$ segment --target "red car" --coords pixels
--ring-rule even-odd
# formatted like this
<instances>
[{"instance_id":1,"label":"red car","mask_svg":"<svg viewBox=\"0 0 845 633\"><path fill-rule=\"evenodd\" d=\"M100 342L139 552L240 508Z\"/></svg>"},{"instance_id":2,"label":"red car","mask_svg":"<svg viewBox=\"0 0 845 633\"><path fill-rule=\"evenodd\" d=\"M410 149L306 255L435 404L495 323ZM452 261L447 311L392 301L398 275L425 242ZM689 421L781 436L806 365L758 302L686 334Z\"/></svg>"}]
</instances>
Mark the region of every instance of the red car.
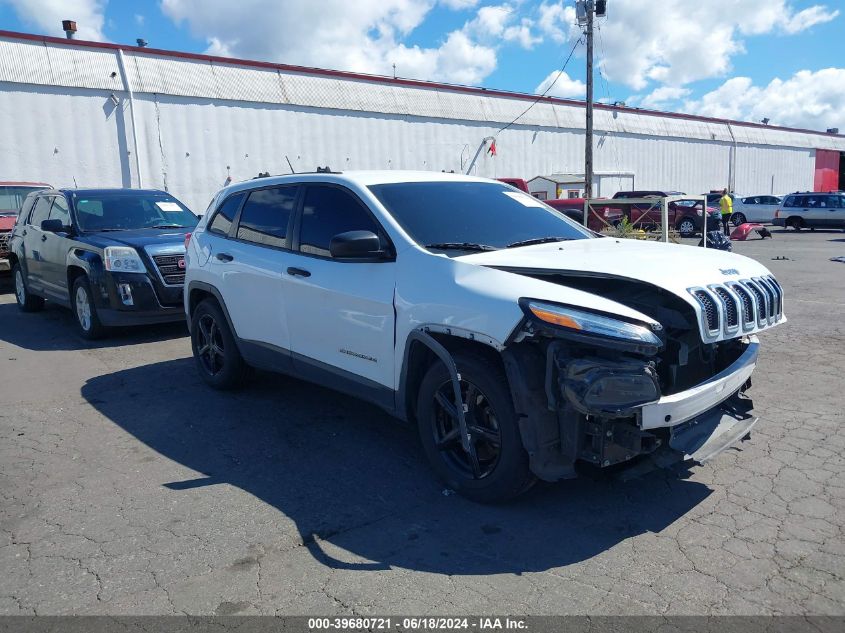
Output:
<instances>
[{"instance_id":1,"label":"red car","mask_svg":"<svg viewBox=\"0 0 845 633\"><path fill-rule=\"evenodd\" d=\"M10 269L8 257L9 253L9 242L12 229L17 219L17 215L26 196L31 192L50 188L50 184L42 183L20 182L0 182L0 271L6 271Z\"/></svg>"},{"instance_id":2,"label":"red car","mask_svg":"<svg viewBox=\"0 0 845 633\"><path fill-rule=\"evenodd\" d=\"M588 218L587 228L600 233L607 225L614 226L622 220L623 214L620 209L605 207L598 207L594 205L590 211ZM544 201L546 204L563 213L568 217L582 225L585 199L581 198L568 198L566 199L556 199ZM597 213L601 217L596 217Z\"/></svg>"},{"instance_id":3,"label":"red car","mask_svg":"<svg viewBox=\"0 0 845 633\"><path fill-rule=\"evenodd\" d=\"M498 178L499 181L514 187L526 193L530 193L529 192L527 181L521 178Z\"/></svg>"}]
</instances>

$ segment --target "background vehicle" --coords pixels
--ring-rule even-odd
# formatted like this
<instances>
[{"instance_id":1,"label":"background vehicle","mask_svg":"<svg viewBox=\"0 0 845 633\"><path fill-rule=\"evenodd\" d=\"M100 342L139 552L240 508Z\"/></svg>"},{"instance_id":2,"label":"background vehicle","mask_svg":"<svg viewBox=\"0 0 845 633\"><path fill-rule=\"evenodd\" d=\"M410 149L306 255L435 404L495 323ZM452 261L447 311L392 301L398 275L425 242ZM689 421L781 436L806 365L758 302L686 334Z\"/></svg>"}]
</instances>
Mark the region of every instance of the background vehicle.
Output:
<instances>
[{"instance_id":1,"label":"background vehicle","mask_svg":"<svg viewBox=\"0 0 845 633\"><path fill-rule=\"evenodd\" d=\"M186 234L196 226L198 218L170 194L155 190L109 189L62 189L41 191L28 196L11 236L10 257L18 306L25 312L43 308L45 298L72 309L81 335L91 339L99 337L107 326L182 320L184 316L181 306L184 277L184 243Z\"/></svg>"},{"instance_id":2,"label":"background vehicle","mask_svg":"<svg viewBox=\"0 0 845 633\"><path fill-rule=\"evenodd\" d=\"M701 232L703 227L703 215L701 202L694 200L680 200L670 202L668 206L668 219L670 227L674 228L684 236L691 236ZM647 229L659 227L662 221L660 203L652 205L627 205L619 209L626 215L630 214L629 221L639 227ZM641 190L637 191L621 191L614 194L613 199L657 198L687 195L681 192L669 191ZM708 206L707 230L717 230L721 225L721 218L718 210Z\"/></svg>"},{"instance_id":3,"label":"background vehicle","mask_svg":"<svg viewBox=\"0 0 845 633\"><path fill-rule=\"evenodd\" d=\"M790 227L796 230L820 228L845 229L845 197L841 194L817 193L810 192L802 193L797 192L785 196L780 207L775 213L773 224L777 226Z\"/></svg>"},{"instance_id":4,"label":"background vehicle","mask_svg":"<svg viewBox=\"0 0 845 633\"><path fill-rule=\"evenodd\" d=\"M529 192L527 181L521 178L498 178L497 180L506 184L508 184L526 193L530 193Z\"/></svg>"},{"instance_id":5,"label":"background vehicle","mask_svg":"<svg viewBox=\"0 0 845 633\"><path fill-rule=\"evenodd\" d=\"M50 188L50 185L43 183L13 182L0 182L0 272L11 270L8 258L9 252L9 239L19 211L27 195L31 192Z\"/></svg>"},{"instance_id":6,"label":"background vehicle","mask_svg":"<svg viewBox=\"0 0 845 633\"><path fill-rule=\"evenodd\" d=\"M771 223L774 217L775 212L781 205L782 199L778 197L770 195L761 195L759 196L751 196L734 200L733 213L730 220L735 227L747 222Z\"/></svg>"},{"instance_id":7,"label":"background vehicle","mask_svg":"<svg viewBox=\"0 0 845 633\"><path fill-rule=\"evenodd\" d=\"M783 292L765 266L731 253L635 240L601 239L529 195L493 180L450 174L392 171L300 174L240 183L220 191L188 242L185 304L197 372L211 388L230 389L242 382L247 365L291 374L363 398L416 425L430 465L447 486L477 501L497 501L522 493L538 478L551 481L576 476L576 462L608 467L661 451L661 458L705 461L745 437L756 422L746 391L758 354L754 333L783 321Z\"/></svg>"},{"instance_id":8,"label":"background vehicle","mask_svg":"<svg viewBox=\"0 0 845 633\"><path fill-rule=\"evenodd\" d=\"M593 210L601 215L605 222L603 222L591 212L588 216L588 222L587 227L591 230L599 232L607 228L608 225L613 226L619 224L624 216L622 211L618 208L594 206ZM573 199L557 199L544 201L551 207L562 212L568 217L579 224L583 224L583 215L585 198L575 198Z\"/></svg>"}]
</instances>

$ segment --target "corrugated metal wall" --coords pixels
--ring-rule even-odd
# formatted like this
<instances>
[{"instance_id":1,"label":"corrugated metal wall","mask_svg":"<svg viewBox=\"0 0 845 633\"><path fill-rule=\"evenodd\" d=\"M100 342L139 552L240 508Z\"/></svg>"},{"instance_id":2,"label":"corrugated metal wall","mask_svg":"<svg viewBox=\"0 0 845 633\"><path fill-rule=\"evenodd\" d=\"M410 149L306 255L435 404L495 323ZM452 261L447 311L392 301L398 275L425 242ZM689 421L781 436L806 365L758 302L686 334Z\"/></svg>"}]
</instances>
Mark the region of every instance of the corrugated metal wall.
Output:
<instances>
[{"instance_id":1,"label":"corrugated metal wall","mask_svg":"<svg viewBox=\"0 0 845 633\"><path fill-rule=\"evenodd\" d=\"M251 177L262 171L287 173L286 154L297 170L312 170L319 164L338 169L385 168L391 169L460 170L470 161L482 138L492 134L523 111L530 102L516 98L464 93L440 87L419 87L168 57L150 52L126 51L126 74L134 92L142 185L166 188L199 211L230 174L234 181ZM58 185L123 186L138 184L128 100L116 50L0 38L0 179L43 180ZM734 163L736 190L745 193L777 193L812 188L815 148L845 149L844 139L829 136L673 118L627 112L596 111L595 170L610 172L634 172L636 188L677 189L696 194L728 184L734 137L737 144ZM583 109L573 105L542 102L497 138L498 156L478 159L477 174L531 178L538 174L583 172Z\"/></svg>"}]
</instances>

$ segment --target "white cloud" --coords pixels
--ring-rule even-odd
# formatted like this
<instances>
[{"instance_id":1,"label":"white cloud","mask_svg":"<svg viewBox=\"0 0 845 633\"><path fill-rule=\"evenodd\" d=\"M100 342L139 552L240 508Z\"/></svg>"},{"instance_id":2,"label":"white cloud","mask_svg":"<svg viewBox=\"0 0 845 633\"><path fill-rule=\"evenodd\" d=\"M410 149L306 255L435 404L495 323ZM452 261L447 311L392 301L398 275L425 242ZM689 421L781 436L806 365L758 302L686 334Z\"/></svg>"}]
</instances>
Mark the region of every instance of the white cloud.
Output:
<instances>
[{"instance_id":1,"label":"white cloud","mask_svg":"<svg viewBox=\"0 0 845 633\"><path fill-rule=\"evenodd\" d=\"M550 89L547 94L563 98L584 97L586 91L586 87L585 83L577 79L573 79L564 71L554 71L547 76L535 89L535 94L541 94Z\"/></svg>"},{"instance_id":2,"label":"white cloud","mask_svg":"<svg viewBox=\"0 0 845 633\"><path fill-rule=\"evenodd\" d=\"M624 84L636 90L644 90L651 81L676 87L700 79L724 76L730 72L732 57L745 52L743 36L771 34L794 34L818 24L834 20L840 12L819 4L797 11L790 0L663 0L615 0L608 5L608 17L598 22L600 30L596 39L596 53L601 70L610 81ZM538 27L554 41L561 42L577 38L581 32L575 23L575 13L570 2L545 0L538 8Z\"/></svg>"},{"instance_id":3,"label":"white cloud","mask_svg":"<svg viewBox=\"0 0 845 633\"><path fill-rule=\"evenodd\" d=\"M542 37L534 34L534 21L527 17L521 17L517 23L517 7L507 4L486 6L479 9L475 18L467 23L464 30L485 41L500 39L506 42L515 42L525 49L530 49L536 44L542 41Z\"/></svg>"},{"instance_id":4,"label":"white cloud","mask_svg":"<svg viewBox=\"0 0 845 633\"><path fill-rule=\"evenodd\" d=\"M67 19L76 21L78 30L75 37L82 40L107 41L103 29L105 22L104 16L105 0L0 0L0 2L12 6L22 22L40 30L45 34L63 36L64 32L61 27L61 22Z\"/></svg>"},{"instance_id":5,"label":"white cloud","mask_svg":"<svg viewBox=\"0 0 845 633\"><path fill-rule=\"evenodd\" d=\"M581 31L576 22L576 12L572 3L566 4L562 0L555 3L543 2L538 9L538 17L537 24L540 30L554 41L560 43L570 39L575 39L580 36Z\"/></svg>"},{"instance_id":6,"label":"white cloud","mask_svg":"<svg viewBox=\"0 0 845 633\"><path fill-rule=\"evenodd\" d=\"M477 5L479 0L439 0L439 4L441 4L453 10L463 10L471 8Z\"/></svg>"},{"instance_id":7,"label":"white cloud","mask_svg":"<svg viewBox=\"0 0 845 633\"><path fill-rule=\"evenodd\" d=\"M137 26L144 26L145 24L145 16L141 14L134 14L133 18Z\"/></svg>"},{"instance_id":8,"label":"white cloud","mask_svg":"<svg viewBox=\"0 0 845 633\"><path fill-rule=\"evenodd\" d=\"M755 86L749 77L735 77L728 80L721 86L698 99L685 101L683 110L707 116L753 121L769 118L771 124L791 126L822 130L832 127L845 128L845 68L829 68L816 71L802 70L786 80L776 78L764 87Z\"/></svg>"},{"instance_id":9,"label":"white cloud","mask_svg":"<svg viewBox=\"0 0 845 633\"><path fill-rule=\"evenodd\" d=\"M407 44L408 37L424 21L435 4L435 0L326 0L287 0L282 11L277 0L240 0L238 12L231 11L231 0L161 0L162 12L176 23L186 23L194 35L208 40L208 53L220 55L389 75L395 63L397 76L473 84L481 83L496 67L498 49L509 42L529 49L541 40L533 31L532 19L518 15L517 4L504 4L480 7L462 28L443 34L441 42L429 47ZM451 8L470 9L476 2L469 0L448 0L445 4Z\"/></svg>"},{"instance_id":10,"label":"white cloud","mask_svg":"<svg viewBox=\"0 0 845 633\"><path fill-rule=\"evenodd\" d=\"M691 95L691 90L685 88L669 86L662 86L657 88L643 98L637 100L640 107L654 109L666 109L671 103Z\"/></svg>"}]
</instances>

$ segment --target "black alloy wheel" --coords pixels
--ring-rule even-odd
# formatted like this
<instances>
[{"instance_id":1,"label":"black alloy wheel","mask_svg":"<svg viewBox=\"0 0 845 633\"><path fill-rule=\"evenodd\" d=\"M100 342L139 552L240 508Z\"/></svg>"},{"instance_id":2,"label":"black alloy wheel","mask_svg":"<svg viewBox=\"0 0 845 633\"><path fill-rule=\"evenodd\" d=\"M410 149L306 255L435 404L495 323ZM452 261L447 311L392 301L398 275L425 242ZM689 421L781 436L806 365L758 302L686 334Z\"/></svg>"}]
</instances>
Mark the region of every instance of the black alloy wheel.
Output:
<instances>
[{"instance_id":1,"label":"black alloy wheel","mask_svg":"<svg viewBox=\"0 0 845 633\"><path fill-rule=\"evenodd\" d=\"M416 415L420 439L428 460L438 476L449 488L474 501L492 503L509 500L530 488L536 479L530 471L508 383L500 364L492 358L464 351L452 355L461 378L459 383L467 436L462 436L454 389L449 372L443 363L437 361L428 369L419 386Z\"/></svg>"},{"instance_id":2,"label":"black alloy wheel","mask_svg":"<svg viewBox=\"0 0 845 633\"><path fill-rule=\"evenodd\" d=\"M213 299L205 299L195 308L192 317L191 330L192 348L196 366L201 378L213 388L223 390L235 388L240 385L247 376L249 369L241 355L222 309Z\"/></svg>"}]
</instances>

